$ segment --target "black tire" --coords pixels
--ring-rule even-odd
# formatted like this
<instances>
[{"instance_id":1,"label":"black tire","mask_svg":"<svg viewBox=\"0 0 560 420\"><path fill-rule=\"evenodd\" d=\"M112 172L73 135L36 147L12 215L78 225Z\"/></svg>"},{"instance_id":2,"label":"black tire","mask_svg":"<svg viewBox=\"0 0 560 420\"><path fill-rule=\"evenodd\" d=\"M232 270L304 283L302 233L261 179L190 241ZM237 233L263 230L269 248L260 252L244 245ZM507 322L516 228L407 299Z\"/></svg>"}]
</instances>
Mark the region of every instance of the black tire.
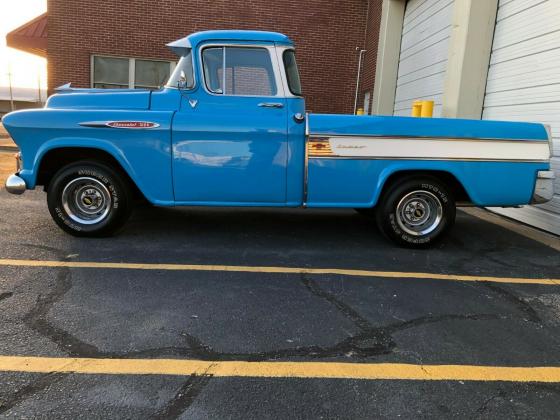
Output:
<instances>
[{"instance_id":1,"label":"black tire","mask_svg":"<svg viewBox=\"0 0 560 420\"><path fill-rule=\"evenodd\" d=\"M132 209L133 198L130 187L126 179L121 173L101 163L89 161L80 161L62 168L54 175L48 187L47 194L47 200L49 211L53 219L65 232L78 237L95 237L110 236L122 228L130 216Z\"/></svg>"},{"instance_id":2,"label":"black tire","mask_svg":"<svg viewBox=\"0 0 560 420\"><path fill-rule=\"evenodd\" d=\"M425 177L409 178L403 179L392 184L384 191L377 206L376 219L380 231L388 238L400 246L412 248L426 248L440 240L447 231L454 225L456 214L455 200L449 188L443 183L435 178L424 176Z\"/></svg>"}]
</instances>

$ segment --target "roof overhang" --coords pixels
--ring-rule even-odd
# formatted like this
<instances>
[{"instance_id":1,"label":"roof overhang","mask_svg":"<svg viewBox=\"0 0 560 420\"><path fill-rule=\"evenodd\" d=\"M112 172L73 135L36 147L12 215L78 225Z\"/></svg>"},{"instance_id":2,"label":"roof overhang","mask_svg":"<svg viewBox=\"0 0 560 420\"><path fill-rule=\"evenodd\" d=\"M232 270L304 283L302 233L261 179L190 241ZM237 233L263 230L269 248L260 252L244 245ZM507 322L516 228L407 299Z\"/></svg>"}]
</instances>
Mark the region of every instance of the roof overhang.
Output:
<instances>
[{"instance_id":1,"label":"roof overhang","mask_svg":"<svg viewBox=\"0 0 560 420\"><path fill-rule=\"evenodd\" d=\"M47 12L30 21L10 32L6 36L7 46L13 48L44 57L47 57L47 34L48 36L47 25L48 19Z\"/></svg>"},{"instance_id":2,"label":"roof overhang","mask_svg":"<svg viewBox=\"0 0 560 420\"><path fill-rule=\"evenodd\" d=\"M214 30L212 31L205 31L194 33L188 36L167 44L168 47L176 54L180 56L185 55L188 50L193 48L197 48L198 44L211 41L218 42L242 42L273 43L292 46L293 44L289 37L280 33L263 31L231 30Z\"/></svg>"},{"instance_id":3,"label":"roof overhang","mask_svg":"<svg viewBox=\"0 0 560 420\"><path fill-rule=\"evenodd\" d=\"M187 51L192 48L192 46L189 40L189 36L181 39L171 42L165 45L168 47L172 50L172 52L179 56L181 56L186 55Z\"/></svg>"}]
</instances>

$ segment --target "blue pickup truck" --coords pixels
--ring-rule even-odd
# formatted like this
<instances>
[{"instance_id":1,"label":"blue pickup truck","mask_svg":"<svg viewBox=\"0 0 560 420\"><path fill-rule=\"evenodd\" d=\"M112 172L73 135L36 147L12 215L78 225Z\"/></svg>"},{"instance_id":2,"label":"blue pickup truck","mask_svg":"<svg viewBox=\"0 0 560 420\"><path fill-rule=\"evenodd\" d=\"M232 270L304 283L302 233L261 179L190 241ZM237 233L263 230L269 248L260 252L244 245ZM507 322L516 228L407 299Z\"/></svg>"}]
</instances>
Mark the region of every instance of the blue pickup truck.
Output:
<instances>
[{"instance_id":1,"label":"blue pickup truck","mask_svg":"<svg viewBox=\"0 0 560 420\"><path fill-rule=\"evenodd\" d=\"M8 178L5 189L18 195L39 185L44 187L51 216L64 231L77 236L111 235L125 224L138 197L158 206L250 206L332 208L353 208L376 220L381 233L402 246L423 247L432 244L453 226L457 205L492 206L515 206L544 202L552 198L553 173L550 169L551 141L550 129L542 124L426 118L307 114L291 39L279 33L251 31L212 31L196 33L167 45L181 58L167 84L158 91L140 90L75 89L66 84L50 97L43 109L16 111L5 116L2 122L20 148L17 172Z\"/></svg>"}]
</instances>

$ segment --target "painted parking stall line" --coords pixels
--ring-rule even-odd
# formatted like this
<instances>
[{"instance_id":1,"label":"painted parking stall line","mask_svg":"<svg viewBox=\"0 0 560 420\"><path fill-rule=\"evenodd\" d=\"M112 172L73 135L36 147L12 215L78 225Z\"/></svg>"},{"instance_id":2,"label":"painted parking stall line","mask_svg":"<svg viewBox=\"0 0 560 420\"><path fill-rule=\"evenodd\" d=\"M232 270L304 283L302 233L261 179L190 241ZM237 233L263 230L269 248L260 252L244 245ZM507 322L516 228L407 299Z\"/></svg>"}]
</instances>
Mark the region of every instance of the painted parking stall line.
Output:
<instances>
[{"instance_id":1,"label":"painted parking stall line","mask_svg":"<svg viewBox=\"0 0 560 420\"><path fill-rule=\"evenodd\" d=\"M256 362L234 361L213 361L162 359L112 359L0 356L0 371L8 372L122 375L161 375L180 376L203 375L218 377L287 378L322 379L391 380L452 381L494 381L560 383L560 367L511 367L464 365L425 365L386 363L373 364L369 363L305 362Z\"/></svg>"},{"instance_id":2,"label":"painted parking stall line","mask_svg":"<svg viewBox=\"0 0 560 420\"><path fill-rule=\"evenodd\" d=\"M332 275L338 275L358 277L436 280L466 282L486 282L520 284L560 285L560 278L530 278L485 276L415 272L378 271L371 270L326 268L287 267L271 266L244 266L222 265L178 264L106 262L39 260L9 259L0 259L0 266L36 267L102 269L156 270L165 271L198 271L221 272L264 273L289 274Z\"/></svg>"}]
</instances>

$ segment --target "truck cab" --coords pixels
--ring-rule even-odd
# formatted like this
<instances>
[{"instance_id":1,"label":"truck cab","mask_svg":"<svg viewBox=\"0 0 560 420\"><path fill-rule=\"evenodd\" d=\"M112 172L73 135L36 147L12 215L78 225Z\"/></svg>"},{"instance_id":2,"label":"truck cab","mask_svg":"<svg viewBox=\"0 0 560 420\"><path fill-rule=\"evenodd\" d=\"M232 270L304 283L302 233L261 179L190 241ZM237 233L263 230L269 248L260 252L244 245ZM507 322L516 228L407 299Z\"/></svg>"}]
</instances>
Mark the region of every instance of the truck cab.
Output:
<instances>
[{"instance_id":1,"label":"truck cab","mask_svg":"<svg viewBox=\"0 0 560 420\"><path fill-rule=\"evenodd\" d=\"M181 93L180 106L173 118L172 137L173 158L174 200L180 204L295 206L302 205L305 123L305 106L292 42L285 36L277 33L244 31L225 32L219 31L191 36L168 45L182 57L167 87ZM156 102L157 95L169 95L166 91L154 94ZM193 179L205 181L193 183Z\"/></svg>"}]
</instances>

